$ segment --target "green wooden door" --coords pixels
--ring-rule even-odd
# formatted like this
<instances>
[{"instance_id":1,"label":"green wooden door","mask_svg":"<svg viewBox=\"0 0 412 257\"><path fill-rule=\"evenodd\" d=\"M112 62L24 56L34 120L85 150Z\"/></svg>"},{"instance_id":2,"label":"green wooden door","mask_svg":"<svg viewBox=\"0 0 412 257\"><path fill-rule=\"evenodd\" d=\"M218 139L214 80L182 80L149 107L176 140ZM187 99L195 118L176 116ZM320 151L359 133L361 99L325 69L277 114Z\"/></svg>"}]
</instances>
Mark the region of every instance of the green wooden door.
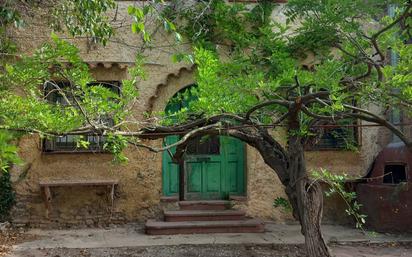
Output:
<instances>
[{"instance_id":1,"label":"green wooden door","mask_svg":"<svg viewBox=\"0 0 412 257\"><path fill-rule=\"evenodd\" d=\"M218 141L212 149L201 149L196 152L191 152L189 147L188 152L185 157L184 165L185 179L185 200L228 199L230 194L237 195L244 195L245 191L244 147L243 143L239 140L223 136L213 138ZM203 139L195 139L193 144L198 144ZM199 145L207 144L208 142L203 142ZM213 140L209 138L209 142Z\"/></svg>"},{"instance_id":2,"label":"green wooden door","mask_svg":"<svg viewBox=\"0 0 412 257\"><path fill-rule=\"evenodd\" d=\"M225 136L213 136L211 137L195 138L189 144L184 159L183 167L184 177L184 194L186 200L203 199L228 199L229 195L245 195L245 164L244 160L245 154L245 147L244 143L237 139ZM165 196L179 195L179 175L181 171L179 165L173 163L169 152L163 152L162 166L163 192ZM184 101L170 101L165 111L170 114L177 111L181 108L188 107L188 102ZM179 140L179 136L167 136L164 144L169 145ZM171 149L170 153L173 154L176 149Z\"/></svg>"},{"instance_id":3,"label":"green wooden door","mask_svg":"<svg viewBox=\"0 0 412 257\"><path fill-rule=\"evenodd\" d=\"M229 194L234 195L244 195L246 186L246 180L245 155L245 144L238 139L226 136L222 136L220 137L222 148L222 157L224 161L224 166L225 172L223 173L224 177L224 197L227 198Z\"/></svg>"},{"instance_id":4,"label":"green wooden door","mask_svg":"<svg viewBox=\"0 0 412 257\"><path fill-rule=\"evenodd\" d=\"M179 191L179 165L172 162L171 156L170 156L169 152L165 151L162 157L162 177L163 191L163 195L168 196L178 195ZM179 136L169 136L165 138L165 145L169 145L173 143L178 141ZM170 152L172 155L175 151L175 148L172 148Z\"/></svg>"},{"instance_id":5,"label":"green wooden door","mask_svg":"<svg viewBox=\"0 0 412 257\"><path fill-rule=\"evenodd\" d=\"M222 197L223 186L224 159L221 153L221 144L219 136L205 136L192 139L188 144L185 155L184 165L185 199L187 200L204 199L221 199Z\"/></svg>"},{"instance_id":6,"label":"green wooden door","mask_svg":"<svg viewBox=\"0 0 412 257\"><path fill-rule=\"evenodd\" d=\"M245 182L244 143L237 139L220 135L217 139L219 142L219 152L201 152L187 153L184 158L183 172L185 172L184 180L185 196L185 200L212 199L228 199L229 195L245 195ZM179 189L179 165L173 163L169 154L166 152L163 153L163 194L167 196L178 195ZM166 138L166 144L170 144L178 140L179 136L170 136ZM174 154L174 148L170 152Z\"/></svg>"},{"instance_id":7,"label":"green wooden door","mask_svg":"<svg viewBox=\"0 0 412 257\"><path fill-rule=\"evenodd\" d=\"M185 175L185 200L212 199L223 199L222 176L222 162L220 156L187 156L184 163Z\"/></svg>"}]
</instances>

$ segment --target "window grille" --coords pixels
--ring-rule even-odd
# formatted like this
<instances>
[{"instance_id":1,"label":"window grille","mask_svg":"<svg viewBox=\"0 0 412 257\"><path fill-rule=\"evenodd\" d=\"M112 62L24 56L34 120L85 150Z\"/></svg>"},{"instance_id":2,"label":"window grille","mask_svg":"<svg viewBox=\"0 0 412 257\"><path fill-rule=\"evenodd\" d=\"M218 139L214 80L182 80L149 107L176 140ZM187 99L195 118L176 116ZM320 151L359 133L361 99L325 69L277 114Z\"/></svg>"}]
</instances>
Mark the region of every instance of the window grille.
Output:
<instances>
[{"instance_id":1,"label":"window grille","mask_svg":"<svg viewBox=\"0 0 412 257\"><path fill-rule=\"evenodd\" d=\"M47 138L43 140L43 151L46 152L104 152L104 145L106 140L105 136L94 134L76 135L72 135L68 134L63 136L51 138ZM47 100L51 103L56 104L60 104L64 106L69 106L63 95L59 93L56 89L55 85L62 89L67 99L72 100L72 96L71 96L69 91L65 91L65 88L68 88L70 82L61 81L52 83L56 84L47 83L44 92ZM98 81L89 83L90 86L95 86L97 85L106 87L111 89L118 94L120 94L121 84L119 81ZM88 142L88 147L86 148L80 147L82 148L77 147L77 143L81 136L81 139ZM104 121L110 125L113 125L113 119L108 118Z\"/></svg>"}]
</instances>

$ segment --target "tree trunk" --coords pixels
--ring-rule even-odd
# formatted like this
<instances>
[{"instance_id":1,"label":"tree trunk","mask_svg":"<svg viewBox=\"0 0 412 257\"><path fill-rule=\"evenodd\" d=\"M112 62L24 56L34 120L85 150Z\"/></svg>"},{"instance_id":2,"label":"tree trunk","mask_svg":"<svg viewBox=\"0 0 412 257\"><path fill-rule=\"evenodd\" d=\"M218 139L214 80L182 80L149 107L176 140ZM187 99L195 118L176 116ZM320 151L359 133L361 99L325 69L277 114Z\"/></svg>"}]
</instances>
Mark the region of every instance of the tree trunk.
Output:
<instances>
[{"instance_id":1,"label":"tree trunk","mask_svg":"<svg viewBox=\"0 0 412 257\"><path fill-rule=\"evenodd\" d=\"M286 187L286 191L293 208L295 218L299 220L301 224L301 231L305 238L305 246L309 257L330 257L331 255L327 246L322 236L320 227L323 208L323 193L320 184L311 180L308 176L306 169L306 165L303 146L299 137L294 138L292 137L289 142L288 152L289 158L289 169L290 179L289 183Z\"/></svg>"},{"instance_id":2,"label":"tree trunk","mask_svg":"<svg viewBox=\"0 0 412 257\"><path fill-rule=\"evenodd\" d=\"M307 177L299 180L296 186L296 195L297 205L302 232L305 238L305 246L309 257L327 257L331 256L328 248L321 234L321 222L323 206L323 199L321 186L317 183L312 183Z\"/></svg>"},{"instance_id":3,"label":"tree trunk","mask_svg":"<svg viewBox=\"0 0 412 257\"><path fill-rule=\"evenodd\" d=\"M290 109L289 113L294 115L290 115L289 120L289 128L290 134L287 151L268 133L267 129L259 128L257 134L249 133L246 131L230 131L229 135L236 137L246 142L257 149L262 156L266 164L269 165L278 176L285 187L288 197L293 208L293 214L296 219L300 221L302 227L301 231L305 238L305 244L307 251L308 257L330 257L331 255L322 236L320 226L322 216L323 204L323 193L319 184L312 181L308 176L305 163L304 151L301 138L298 133L300 124L296 111Z\"/></svg>"},{"instance_id":4,"label":"tree trunk","mask_svg":"<svg viewBox=\"0 0 412 257\"><path fill-rule=\"evenodd\" d=\"M278 143L271 139L268 133L261 131L261 139L256 141L251 144L260 152L264 160L276 173L286 188L286 193L293 208L293 214L296 219L300 221L302 227L301 231L305 238L305 244L307 251L308 257L330 257L331 255L322 236L320 228L323 206L323 193L320 184L309 179L306 169L303 146L300 142L299 138L289 138L288 153L281 152L281 148ZM286 159L280 155L288 155L287 163L285 163Z\"/></svg>"},{"instance_id":5,"label":"tree trunk","mask_svg":"<svg viewBox=\"0 0 412 257\"><path fill-rule=\"evenodd\" d=\"M288 154L289 165L288 166L289 182L286 186L286 192L292 205L294 213L294 217L300 221L301 227L301 231L305 238L305 246L309 257L331 257L329 250L322 236L320 227L323 208L323 199L322 190L319 183L311 181L307 174L303 143L301 135L301 119L300 114L302 105L301 98L297 98L294 104L289 107L288 127L289 131Z\"/></svg>"}]
</instances>

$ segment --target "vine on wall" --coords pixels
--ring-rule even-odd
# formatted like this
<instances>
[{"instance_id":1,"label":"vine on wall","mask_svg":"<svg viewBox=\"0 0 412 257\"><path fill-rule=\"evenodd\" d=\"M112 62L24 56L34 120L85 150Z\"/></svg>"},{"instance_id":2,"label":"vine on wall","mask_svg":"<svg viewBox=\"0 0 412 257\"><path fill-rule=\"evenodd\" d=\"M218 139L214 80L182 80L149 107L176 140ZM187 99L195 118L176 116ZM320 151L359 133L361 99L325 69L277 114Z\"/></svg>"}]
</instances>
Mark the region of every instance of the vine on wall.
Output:
<instances>
[{"instance_id":1,"label":"vine on wall","mask_svg":"<svg viewBox=\"0 0 412 257\"><path fill-rule=\"evenodd\" d=\"M10 173L8 172L0 172L0 222L4 222L5 221L9 218L9 214L10 210L14 204L15 202L15 194L13 190L10 178Z\"/></svg>"},{"instance_id":2,"label":"vine on wall","mask_svg":"<svg viewBox=\"0 0 412 257\"><path fill-rule=\"evenodd\" d=\"M15 202L15 195L14 191L12 187L11 178L9 171L12 164L17 164L22 163L17 154L18 149L14 141L16 135L0 130L0 222L7 220L9 217L9 213L11 208Z\"/></svg>"}]
</instances>

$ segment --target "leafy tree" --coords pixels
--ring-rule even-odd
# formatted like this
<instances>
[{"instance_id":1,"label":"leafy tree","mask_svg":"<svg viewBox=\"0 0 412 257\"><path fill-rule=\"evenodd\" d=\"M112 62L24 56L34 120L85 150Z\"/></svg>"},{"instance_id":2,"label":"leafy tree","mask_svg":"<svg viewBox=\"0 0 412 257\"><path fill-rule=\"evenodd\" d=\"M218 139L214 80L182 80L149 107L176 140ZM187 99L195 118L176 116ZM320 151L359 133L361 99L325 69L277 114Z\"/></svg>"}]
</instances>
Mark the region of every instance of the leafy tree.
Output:
<instances>
[{"instance_id":1,"label":"leafy tree","mask_svg":"<svg viewBox=\"0 0 412 257\"><path fill-rule=\"evenodd\" d=\"M127 11L133 17L132 32L142 34L142 44L147 47L156 47L152 39L157 30L151 30L145 17L152 16L179 42L186 40L194 45L193 53L176 53L175 60L194 60L197 65L197 88L190 93L199 99L171 117L163 113L160 119L135 120L131 114L133 105L138 98L135 78L144 75L138 57L136 67L131 71L133 80L123 81L122 95L117 95L104 88L87 86L90 76L75 47L54 36L53 43L46 44L31 55L15 60L5 59L1 76L0 125L2 129L33 133L39 133L43 136L57 136L66 133L76 134L93 133L108 135L110 139L105 146L123 161L122 150L129 143L153 151L162 151L178 146L174 158L177 162L184 154L188 139L204 135L228 135L242 140L259 151L267 165L273 169L284 186L296 219L300 221L309 257L331 256L320 231L322 211L322 191L318 182L309 175L305 164L304 147L320 134L318 125L326 122L334 124L342 120L361 120L387 127L412 150L412 141L393 124L371 110L372 105L385 109L389 106L400 106L410 113L412 102L411 72L412 46L404 43L410 38L412 19L411 0L290 0L285 8L288 23L284 24L273 21L271 17L274 5L271 1L260 1L252 7L242 4L228 4L221 0L189 2L176 0L167 5L157 0L148 2L143 8L132 6ZM68 106L54 105L47 102L39 85L53 77L63 78L70 82L68 88L60 88L54 82L54 90L67 98ZM92 33L93 28L100 28L84 21L92 13L101 16L106 9L91 3L83 6L92 10L76 13L72 34ZM142 144L141 138L157 139L171 134L183 135L177 143L159 149ZM278 128L288 131L286 140L273 137L271 131ZM397 6L395 15L391 17L382 15L389 4ZM390 66L387 55L389 50L398 58L398 66ZM299 63L310 55L313 60L313 67L304 67ZM111 29L104 29L94 33L99 37L111 37ZM107 116L115 120L114 125L104 121ZM76 10L69 3L64 10ZM102 17L93 21L108 21ZM73 1L74 6L84 1Z\"/></svg>"}]
</instances>

